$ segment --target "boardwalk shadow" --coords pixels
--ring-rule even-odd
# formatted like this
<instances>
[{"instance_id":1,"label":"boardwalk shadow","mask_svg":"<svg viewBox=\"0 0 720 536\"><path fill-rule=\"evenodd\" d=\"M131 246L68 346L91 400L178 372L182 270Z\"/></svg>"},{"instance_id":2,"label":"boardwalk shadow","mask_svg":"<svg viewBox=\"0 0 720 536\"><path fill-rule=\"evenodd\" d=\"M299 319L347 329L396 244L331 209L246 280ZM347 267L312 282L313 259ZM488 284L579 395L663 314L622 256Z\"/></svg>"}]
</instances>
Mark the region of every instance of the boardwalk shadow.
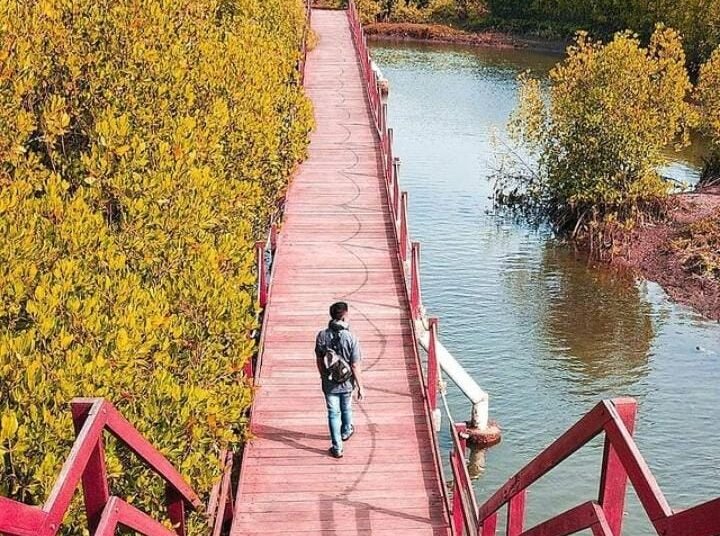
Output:
<instances>
[{"instance_id":1,"label":"boardwalk shadow","mask_svg":"<svg viewBox=\"0 0 720 536\"><path fill-rule=\"evenodd\" d=\"M357 409L364 414L368 420L372 446L364 466L344 491L336 495L321 494L317 500L321 525L323 533L353 529L360 531L372 531L372 513L380 514L381 516L407 520L432 527L435 519L442 515L442 507L434 501L442 501L441 492L433 483L438 483L432 478L422 478L422 485L427 495L426 503L427 514L419 515L374 504L370 501L354 500L347 496L358 490L360 483L366 479L369 469L373 464L378 446L378 441L382 436L367 409L361 406ZM404 458L414 460L416 456L420 457L424 454L421 445L427 445L428 431L416 425L410 433L414 433L418 449L396 453L399 462ZM424 402L420 396L414 396L412 406L415 415L425 413ZM334 509L338 506L342 506L344 511L341 526L336 526L336 513ZM350 514L348 508L353 511L354 526L348 526ZM447 534L447 529L439 528L432 533ZM398 528L398 532L404 532L403 528ZM380 391L387 391L382 389L372 389ZM411 398L413 393L407 393Z\"/></svg>"},{"instance_id":2,"label":"boardwalk shadow","mask_svg":"<svg viewBox=\"0 0 720 536\"><path fill-rule=\"evenodd\" d=\"M255 437L271 440L283 444L292 449L298 449L318 454L324 455L328 454L326 450L303 444L302 440L313 439L328 439L328 434L315 434L300 432L296 432L284 429L266 425L257 425L254 430Z\"/></svg>"},{"instance_id":3,"label":"boardwalk shadow","mask_svg":"<svg viewBox=\"0 0 720 536\"><path fill-rule=\"evenodd\" d=\"M397 391L389 389L377 387L378 386L367 385L365 388L370 392L376 392L396 395L409 398L412 398L412 394L408 392Z\"/></svg>"},{"instance_id":4,"label":"boardwalk shadow","mask_svg":"<svg viewBox=\"0 0 720 536\"><path fill-rule=\"evenodd\" d=\"M382 507L363 501L335 497L328 495L321 495L318 499L318 508L323 533L348 530L366 531L370 532L372 528L371 513L376 513L395 518L408 520L432 526L432 517L431 512L434 506L429 499L427 504L429 513L425 516L415 515L401 511ZM349 515L345 512L339 526L336 521L335 508L338 506L351 508L354 514L354 526L349 520ZM403 532L402 528L398 528L398 532Z\"/></svg>"}]
</instances>

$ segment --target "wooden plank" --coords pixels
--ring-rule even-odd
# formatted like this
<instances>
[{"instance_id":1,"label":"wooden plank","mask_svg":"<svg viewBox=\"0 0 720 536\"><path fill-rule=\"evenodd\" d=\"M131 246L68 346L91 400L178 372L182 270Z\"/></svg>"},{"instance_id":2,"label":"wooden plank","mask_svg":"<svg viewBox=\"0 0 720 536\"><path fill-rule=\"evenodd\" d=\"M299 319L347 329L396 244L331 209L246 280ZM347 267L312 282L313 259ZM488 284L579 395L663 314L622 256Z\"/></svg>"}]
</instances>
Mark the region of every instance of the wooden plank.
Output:
<instances>
[{"instance_id":1,"label":"wooden plank","mask_svg":"<svg viewBox=\"0 0 720 536\"><path fill-rule=\"evenodd\" d=\"M379 491L387 489L386 477L377 473L368 478L364 478L359 481L355 482L349 478L335 479L322 479L318 478L310 479L307 474L292 479L281 476L273 479L264 474L261 478L245 480L245 484L252 484L254 493L268 492L273 493L307 492L324 493L328 495L342 494L352 488L352 492ZM435 475L429 475L424 478L413 477L409 478L402 478L398 475L394 475L393 480L394 485L400 490L411 489L423 489L432 488L436 479Z\"/></svg>"},{"instance_id":2,"label":"wooden plank","mask_svg":"<svg viewBox=\"0 0 720 536\"><path fill-rule=\"evenodd\" d=\"M318 509L320 511L296 511L292 517L293 521L302 521L331 520L336 519L341 520L354 515L359 511L358 505L345 504L341 501L338 501L330 507ZM401 520L419 521L428 525L436 525L437 521L428 518L436 512L437 506L426 506L415 508L405 508L397 513L395 526L402 526ZM268 522L272 523L278 521L277 512L249 512L239 514L239 522L247 521L264 523ZM377 519L388 520L386 514L388 509L376 508L370 508L364 518L368 520Z\"/></svg>"},{"instance_id":3,"label":"wooden plank","mask_svg":"<svg viewBox=\"0 0 720 536\"><path fill-rule=\"evenodd\" d=\"M312 515L302 516L293 516L292 519L281 518L267 524L270 516L264 516L260 518L260 522L265 522L267 527L264 532L269 534L280 533L292 534L297 529L298 523L302 523L302 531L320 533L324 531L335 530L342 534L348 518L348 512L345 516L339 515L332 509L328 509L326 513L312 512ZM381 529L385 530L394 529L404 532L415 529L426 529L443 525L441 521L425 516L414 516L410 514L399 515L395 517L389 516L383 512L375 514L371 511L352 512L356 518L354 525L355 530L367 530L373 532ZM238 521L239 525L247 524L246 530L252 530L252 527L257 527L258 520L256 515L248 515L247 518L240 517Z\"/></svg>"},{"instance_id":4,"label":"wooden plank","mask_svg":"<svg viewBox=\"0 0 720 536\"><path fill-rule=\"evenodd\" d=\"M288 532L276 533L279 534L311 534L314 536L332 536L341 534L344 536L398 536L398 528L382 529L363 529L345 528L339 529L333 528L318 531L312 528L305 530L301 527L296 527ZM415 536L447 536L447 529L443 527L430 527L421 529L401 530L402 534L409 534ZM264 536L268 533L266 530L254 531L245 529L238 523L237 528L233 528L233 534L241 534L244 536Z\"/></svg>"},{"instance_id":5,"label":"wooden plank","mask_svg":"<svg viewBox=\"0 0 720 536\"><path fill-rule=\"evenodd\" d=\"M244 451L232 534L409 534L449 534L449 521L420 377L402 269L398 257L394 219L390 212L378 136L368 105L359 64L344 11L315 11L311 20L320 37L317 48L307 55L305 89L315 104L316 131L312 133L308 159L300 166L288 190L270 296L266 309L263 357L253 409L252 438ZM320 389L313 351L316 333L327 325L329 304L339 300L349 301L351 328L361 341L368 399L354 405L355 436L346 445L343 459L328 456L329 439L325 401Z\"/></svg>"},{"instance_id":6,"label":"wooden plank","mask_svg":"<svg viewBox=\"0 0 720 536\"><path fill-rule=\"evenodd\" d=\"M333 475L355 475L363 467L366 473L383 475L390 478L395 478L395 473L405 476L419 475L426 476L434 476L436 471L424 469L422 465L413 462L403 462L374 463L368 466L346 463L333 467ZM293 465L260 464L253 470L253 474L245 479L260 478L276 475L285 478L294 475L301 477L313 474L327 474L327 466L315 464L309 465L296 465L293 460Z\"/></svg>"},{"instance_id":7,"label":"wooden plank","mask_svg":"<svg viewBox=\"0 0 720 536\"><path fill-rule=\"evenodd\" d=\"M324 494L321 492L285 492L277 491L269 492L263 491L257 492L253 491L244 492L240 500L244 502L253 502L276 501L288 503L293 502L302 502L309 503L307 507L314 507L319 495ZM341 498L336 500L368 501L388 497L389 482L388 488L381 490L353 491L344 491ZM439 500L443 497L439 491L431 492L425 489L397 489L393 488L393 493L400 494L405 498L413 497L425 500L430 499L435 499ZM335 494L328 494L327 496L332 498ZM342 463L337 460L332 463Z\"/></svg>"}]
</instances>

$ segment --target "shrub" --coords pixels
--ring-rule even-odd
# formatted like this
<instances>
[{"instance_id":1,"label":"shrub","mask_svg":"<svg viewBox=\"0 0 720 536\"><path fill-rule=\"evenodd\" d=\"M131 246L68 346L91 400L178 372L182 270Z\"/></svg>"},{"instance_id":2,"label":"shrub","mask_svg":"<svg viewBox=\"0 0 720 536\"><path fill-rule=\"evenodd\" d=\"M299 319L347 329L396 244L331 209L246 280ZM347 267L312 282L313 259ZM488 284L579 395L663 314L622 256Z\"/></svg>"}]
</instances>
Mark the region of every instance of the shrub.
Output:
<instances>
[{"instance_id":1,"label":"shrub","mask_svg":"<svg viewBox=\"0 0 720 536\"><path fill-rule=\"evenodd\" d=\"M356 4L362 24L371 24L378 21L379 19L383 17L387 10L385 4L387 2L382 2L379 0L356 0ZM392 9L392 3L388 8Z\"/></svg>"},{"instance_id":2,"label":"shrub","mask_svg":"<svg viewBox=\"0 0 720 536\"><path fill-rule=\"evenodd\" d=\"M720 281L720 210L714 214L689 224L681 229L677 236L671 243L671 248L678 253L685 269L692 274Z\"/></svg>"},{"instance_id":3,"label":"shrub","mask_svg":"<svg viewBox=\"0 0 720 536\"><path fill-rule=\"evenodd\" d=\"M544 25L557 30L558 36L564 36L566 28L583 29L604 36L628 28L635 30L645 39L649 38L658 22L676 28L685 38L685 47L690 63L693 67L709 55L713 48L720 44L720 0L658 0L650 3L645 0L628 0L621 2L614 0L597 0L593 2L578 0L487 0L488 9L494 18L512 22L517 25L525 25L526 31L532 28L540 29Z\"/></svg>"},{"instance_id":4,"label":"shrub","mask_svg":"<svg viewBox=\"0 0 720 536\"><path fill-rule=\"evenodd\" d=\"M430 3L428 8L430 12L429 15L430 20L437 21L455 21L458 17L458 6L456 0L432 0Z\"/></svg>"},{"instance_id":5,"label":"shrub","mask_svg":"<svg viewBox=\"0 0 720 536\"><path fill-rule=\"evenodd\" d=\"M695 120L692 108L685 100L691 86L684 64L685 59L678 33L660 26L654 34L648 47L643 49L636 37L628 33L620 33L608 44L592 41L582 32L568 51L568 58L550 72L549 105L545 102L540 83L526 75L521 76L520 103L512 118L510 126L511 137L536 158L537 165L501 176L497 185L499 202L517 203L546 217L561 232L589 231L598 223L616 221L629 225L647 209L662 202L668 189L656 170L664 161L663 149L670 144L684 145L688 138L688 126Z\"/></svg>"},{"instance_id":6,"label":"shrub","mask_svg":"<svg viewBox=\"0 0 720 536\"><path fill-rule=\"evenodd\" d=\"M429 19L429 11L412 4L406 4L401 1L396 4L390 16L390 22L419 23L426 23Z\"/></svg>"},{"instance_id":7,"label":"shrub","mask_svg":"<svg viewBox=\"0 0 720 536\"><path fill-rule=\"evenodd\" d=\"M699 105L701 118L701 128L710 141L711 149L703 174L705 181L709 182L720 177L720 46L713 53L708 61L701 67L696 92L696 99Z\"/></svg>"},{"instance_id":8,"label":"shrub","mask_svg":"<svg viewBox=\"0 0 720 536\"><path fill-rule=\"evenodd\" d=\"M238 448L244 436L244 412L252 395L240 370L255 349L247 334L255 327L253 244L266 225L269 211L283 191L294 164L304 155L312 116L295 71L305 16L299 0L151 0L10 2L0 4L0 24L6 45L0 53L0 359L0 493L33 504L44 502L73 441L68 402L75 396L104 396L116 404L121 412L180 469L198 491L207 492L219 473L218 454L222 447ZM162 511L162 486L109 442L108 466L114 489L152 513ZM76 513L69 518L67 534L81 534Z\"/></svg>"}]
</instances>

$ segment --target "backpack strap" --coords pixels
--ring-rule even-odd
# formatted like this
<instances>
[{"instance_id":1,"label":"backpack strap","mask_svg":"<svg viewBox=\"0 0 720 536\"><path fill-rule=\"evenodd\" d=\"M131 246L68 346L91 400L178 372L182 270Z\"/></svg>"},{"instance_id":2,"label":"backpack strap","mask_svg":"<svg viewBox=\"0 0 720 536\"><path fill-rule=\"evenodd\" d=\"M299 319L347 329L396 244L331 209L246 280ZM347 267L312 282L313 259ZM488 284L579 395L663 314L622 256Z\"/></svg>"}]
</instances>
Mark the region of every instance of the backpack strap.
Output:
<instances>
[{"instance_id":1,"label":"backpack strap","mask_svg":"<svg viewBox=\"0 0 720 536\"><path fill-rule=\"evenodd\" d=\"M338 330L337 332L333 332L333 334L330 343L330 348L334 350L342 359L342 353L339 344L341 341L340 333Z\"/></svg>"}]
</instances>

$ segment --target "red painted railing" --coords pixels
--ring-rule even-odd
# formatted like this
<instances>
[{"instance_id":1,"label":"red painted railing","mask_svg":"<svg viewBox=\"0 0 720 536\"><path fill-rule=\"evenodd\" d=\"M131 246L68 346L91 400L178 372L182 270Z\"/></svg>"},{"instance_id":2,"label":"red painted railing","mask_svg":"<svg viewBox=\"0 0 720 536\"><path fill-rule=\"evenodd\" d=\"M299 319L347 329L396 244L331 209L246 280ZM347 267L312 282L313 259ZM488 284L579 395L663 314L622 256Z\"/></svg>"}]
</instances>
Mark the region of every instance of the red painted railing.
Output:
<instances>
[{"instance_id":1,"label":"red painted railing","mask_svg":"<svg viewBox=\"0 0 720 536\"><path fill-rule=\"evenodd\" d=\"M449 420L449 428L452 441L452 445L449 456L449 463L452 474L453 483L451 509L451 520L454 534L459 535L467 534L472 535L478 534L477 504L466 462L466 423L454 423L446 401L444 395L442 396L445 413ZM427 367L425 387L429 407L435 417L435 413L438 408L438 392L440 388L440 373L437 356L438 334L438 319L433 317L428 319L429 339L427 357Z\"/></svg>"},{"instance_id":2,"label":"red painted railing","mask_svg":"<svg viewBox=\"0 0 720 536\"><path fill-rule=\"evenodd\" d=\"M231 486L231 480L234 458L233 452L223 451L220 458L224 463L224 470L221 478L212 489L208 506L208 521L211 532L211 536L220 536L223 528L233 518L234 504Z\"/></svg>"},{"instance_id":3,"label":"red painted railing","mask_svg":"<svg viewBox=\"0 0 720 536\"><path fill-rule=\"evenodd\" d=\"M450 427L452 442L452 447L449 458L453 479L452 522L453 531L455 535L470 534L477 534L477 506L474 492L465 459L466 443L461 434L466 429L464 425L451 423Z\"/></svg>"},{"instance_id":4,"label":"red painted railing","mask_svg":"<svg viewBox=\"0 0 720 536\"><path fill-rule=\"evenodd\" d=\"M197 495L165 457L161 454L109 403L102 399L75 399L71 404L76 440L47 501L42 507L29 506L7 498L0 497L0 533L10 536L51 536L58 533L77 487L81 482L89 532L95 536L111 536L119 525L147 536L159 536L186 535L185 508L202 509L202 505ZM106 430L126 446L143 462L165 481L168 518L176 529L174 533L159 522L118 497L110 496L104 453L103 435Z\"/></svg>"},{"instance_id":5,"label":"red painted railing","mask_svg":"<svg viewBox=\"0 0 720 536\"><path fill-rule=\"evenodd\" d=\"M277 250L279 234L277 220L283 214L281 205L272 217L267 239L262 241L258 241L255 245L257 282L256 293L258 312L257 321L262 320L260 330L253 332L253 338L260 334L258 344L259 352L255 358L249 358L244 367L244 373L247 378L254 378L260 370L262 359L262 340L265 330L266 317L260 313L266 309L270 296L271 288Z\"/></svg>"},{"instance_id":6,"label":"red painted railing","mask_svg":"<svg viewBox=\"0 0 720 536\"><path fill-rule=\"evenodd\" d=\"M452 442L450 461L454 485L451 511L454 534L462 535L496 536L498 510L507 508L506 535L511 536L563 536L590 529L595 536L620 536L628 477L658 534L665 536L720 536L720 498L677 512L671 510L632 439L636 407L635 400L618 399L601 403L511 479L481 506L477 507L465 460L464 425L450 423ZM393 156L392 144L393 134L387 126L387 109L382 99L355 3L350 0L348 10L349 20L379 137L389 202L395 221L399 253L406 275L411 312L414 320L421 317L422 301L420 293L419 246L410 242L407 195L399 186L399 160ZM599 495L597 501L588 501L532 528L525 529L526 488L600 433L606 434ZM439 379L436 351L437 341L437 319L430 319L427 373L423 379L429 410L436 411ZM410 254L410 267L405 265Z\"/></svg>"},{"instance_id":7,"label":"red painted railing","mask_svg":"<svg viewBox=\"0 0 720 536\"><path fill-rule=\"evenodd\" d=\"M420 278L420 244L410 240L408 212L408 193L400 190L399 177L400 162L393 154L393 131L387 125L387 105L383 103L376 73L372 68L366 37L360 24L355 2L350 0L348 10L350 27L359 57L362 72L380 141L381 159L386 186L388 203L395 223L395 235L398 245L398 254L405 278L413 331L415 331L415 322L422 316L422 302ZM477 519L476 513L477 509L472 487L465 461L465 441L462 437L463 425L451 425L453 444L450 457L454 486L452 508L447 494L444 498L452 514L452 520L455 534L462 534L459 528L465 523ZM428 350L426 373L422 376L424 393L429 415L436 417L440 376L436 350L437 338L437 319L430 319L430 343ZM440 467L440 457L437 451L438 472L445 490L444 476ZM438 449L437 439L434 435L435 449Z\"/></svg>"},{"instance_id":8,"label":"red painted railing","mask_svg":"<svg viewBox=\"0 0 720 536\"><path fill-rule=\"evenodd\" d=\"M671 509L632 438L636 412L636 402L631 398L603 401L513 477L478 509L478 522L482 536L495 536L498 511L502 506L508 505L507 536L559 536L590 529L595 536L616 536L621 534L627 483L629 479L649 520L660 536L720 536L720 497L691 508L675 512ZM598 499L584 503L529 529L524 529L525 495L527 488L591 440L602 433L606 434Z\"/></svg>"},{"instance_id":9,"label":"red painted railing","mask_svg":"<svg viewBox=\"0 0 720 536\"><path fill-rule=\"evenodd\" d=\"M427 366L427 396L431 410L434 411L438 408L437 397L439 386L439 376L440 372L437 357L437 341L438 319L434 317L429 319L429 329L430 339L428 351Z\"/></svg>"},{"instance_id":10,"label":"red painted railing","mask_svg":"<svg viewBox=\"0 0 720 536\"><path fill-rule=\"evenodd\" d=\"M410 310L413 320L421 319L422 307L422 303L420 279L420 242L412 242L411 249L410 282Z\"/></svg>"}]
</instances>

